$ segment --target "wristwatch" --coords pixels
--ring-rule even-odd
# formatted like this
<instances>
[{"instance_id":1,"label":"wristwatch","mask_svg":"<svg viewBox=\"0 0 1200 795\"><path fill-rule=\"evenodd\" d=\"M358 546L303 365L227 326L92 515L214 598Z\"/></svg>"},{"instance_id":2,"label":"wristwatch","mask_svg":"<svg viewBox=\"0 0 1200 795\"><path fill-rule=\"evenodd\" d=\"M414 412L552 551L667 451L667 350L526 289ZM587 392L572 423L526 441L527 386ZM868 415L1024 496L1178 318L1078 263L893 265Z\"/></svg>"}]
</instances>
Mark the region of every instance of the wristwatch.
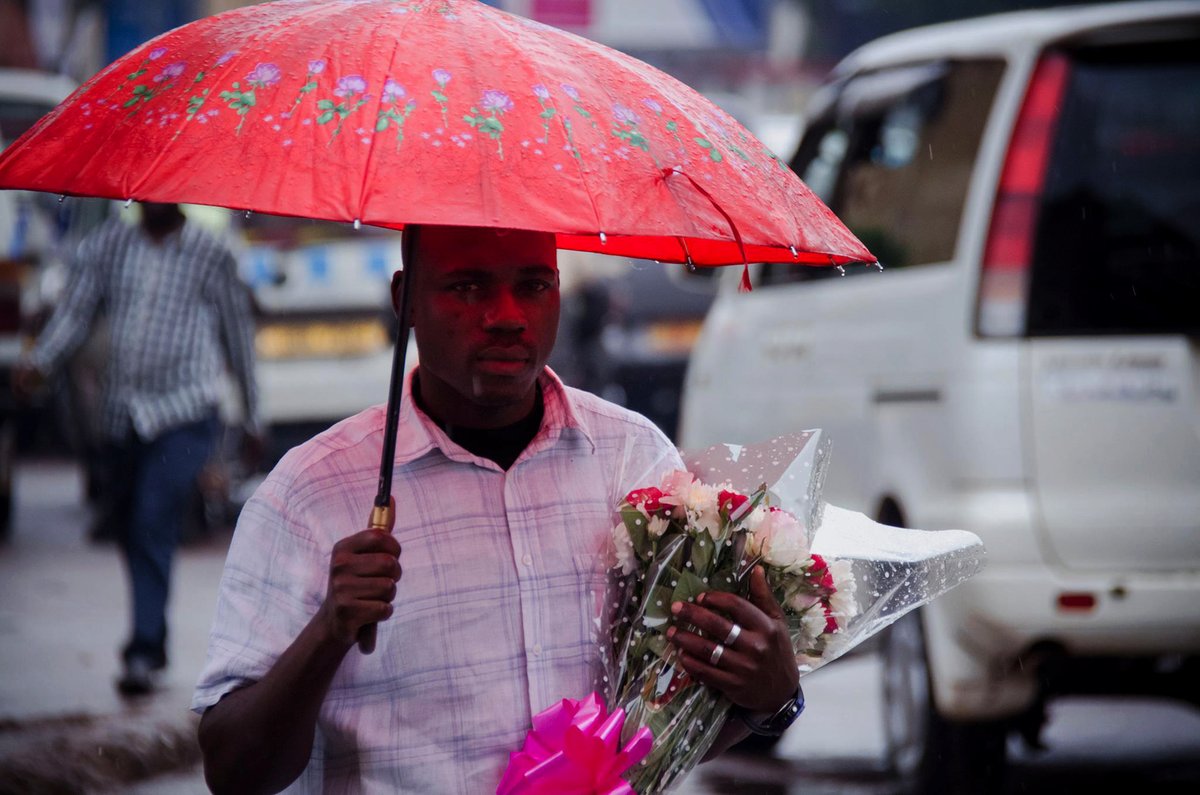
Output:
<instances>
[{"instance_id":1,"label":"wristwatch","mask_svg":"<svg viewBox=\"0 0 1200 795\"><path fill-rule=\"evenodd\" d=\"M737 710L738 716L751 732L758 735L776 737L781 735L799 716L804 711L805 703L802 689L798 686L795 694L781 707L774 714L762 713L752 713L741 709Z\"/></svg>"}]
</instances>

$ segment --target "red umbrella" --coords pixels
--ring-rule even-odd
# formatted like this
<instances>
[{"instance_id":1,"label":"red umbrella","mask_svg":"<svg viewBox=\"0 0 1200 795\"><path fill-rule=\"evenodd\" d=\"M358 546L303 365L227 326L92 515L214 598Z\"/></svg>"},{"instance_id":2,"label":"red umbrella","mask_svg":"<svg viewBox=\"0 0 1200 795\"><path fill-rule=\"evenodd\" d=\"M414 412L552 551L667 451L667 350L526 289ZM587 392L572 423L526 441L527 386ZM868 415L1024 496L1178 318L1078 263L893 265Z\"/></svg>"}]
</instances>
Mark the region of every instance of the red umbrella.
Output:
<instances>
[{"instance_id":1,"label":"red umbrella","mask_svg":"<svg viewBox=\"0 0 1200 795\"><path fill-rule=\"evenodd\" d=\"M736 234L740 233L749 260L825 264L875 260L790 170L729 115L687 86L635 59L577 36L496 10L475 0L367 0L357 3L298 0L259 4L208 17L161 35L104 69L0 156L0 187L138 200L175 201L400 228L407 223L529 228L557 233L559 247L703 265L743 262Z\"/></svg>"},{"instance_id":2,"label":"red umbrella","mask_svg":"<svg viewBox=\"0 0 1200 795\"><path fill-rule=\"evenodd\" d=\"M688 87L642 62L577 36L467 0L281 0L226 12L174 29L132 51L95 76L0 155L0 187L145 201L180 202L400 228L409 223L517 228L555 233L560 248L704 265L767 261L825 265L876 259L777 157L723 110ZM405 300L401 312L379 487L370 524L390 528L389 495L409 311Z\"/></svg>"}]
</instances>

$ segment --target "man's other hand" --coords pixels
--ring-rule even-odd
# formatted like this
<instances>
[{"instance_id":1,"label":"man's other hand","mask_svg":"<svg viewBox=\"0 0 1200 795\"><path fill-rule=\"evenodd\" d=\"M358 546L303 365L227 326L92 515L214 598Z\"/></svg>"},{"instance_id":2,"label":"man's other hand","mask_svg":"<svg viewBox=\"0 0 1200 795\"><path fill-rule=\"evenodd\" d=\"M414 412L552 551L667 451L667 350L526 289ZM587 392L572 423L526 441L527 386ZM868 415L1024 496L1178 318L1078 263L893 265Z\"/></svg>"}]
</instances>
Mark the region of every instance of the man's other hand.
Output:
<instances>
[{"instance_id":1,"label":"man's other hand","mask_svg":"<svg viewBox=\"0 0 1200 795\"><path fill-rule=\"evenodd\" d=\"M757 565L751 572L749 600L733 594L714 591L701 594L695 603L676 602L672 607L674 625L668 632L668 640L679 649L681 665L693 678L720 691L736 705L754 713L773 713L795 694L799 679L799 673L782 610L771 594L763 569ZM740 631L733 633L734 623L740 627ZM723 649L718 653L714 651L719 643ZM736 634L729 644L723 642Z\"/></svg>"},{"instance_id":2,"label":"man's other hand","mask_svg":"<svg viewBox=\"0 0 1200 795\"><path fill-rule=\"evenodd\" d=\"M348 647L354 643L361 627L387 619L393 613L392 603L402 571L399 561L401 547L395 536L369 529L342 539L334 545L331 556L327 596L321 608L328 631L337 642Z\"/></svg>"}]
</instances>

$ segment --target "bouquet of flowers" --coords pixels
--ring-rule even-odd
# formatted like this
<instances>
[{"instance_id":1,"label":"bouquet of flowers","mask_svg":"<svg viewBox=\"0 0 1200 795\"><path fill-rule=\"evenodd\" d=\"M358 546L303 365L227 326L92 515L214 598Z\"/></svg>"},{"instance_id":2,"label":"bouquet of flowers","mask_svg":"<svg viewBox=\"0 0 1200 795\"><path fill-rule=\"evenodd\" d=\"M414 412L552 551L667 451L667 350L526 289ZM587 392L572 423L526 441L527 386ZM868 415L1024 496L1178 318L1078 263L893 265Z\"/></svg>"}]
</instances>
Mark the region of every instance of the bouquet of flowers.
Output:
<instances>
[{"instance_id":1,"label":"bouquet of flowers","mask_svg":"<svg viewBox=\"0 0 1200 795\"><path fill-rule=\"evenodd\" d=\"M617 676L611 702L626 710L628 725L648 727L656 740L653 750L627 778L638 792L660 791L680 772L690 769L712 745L731 705L728 701L692 680L677 663L677 651L665 640L673 602L692 602L710 589L747 595L749 568L762 562L775 599L783 606L795 652L805 657L820 658L835 640L842 623L855 614L854 583L847 562L826 560L810 552L804 525L792 514L771 504L765 483L749 495L734 490L730 484L715 485L702 482L686 471L666 474L660 485L631 491L619 507L621 520L613 529L620 570L614 584L610 633Z\"/></svg>"},{"instance_id":2,"label":"bouquet of flowers","mask_svg":"<svg viewBox=\"0 0 1200 795\"><path fill-rule=\"evenodd\" d=\"M885 528L859 514L833 509L839 528L846 527L851 543L817 544L826 506L820 498L829 450L819 431L810 431L750 447L722 445L684 457L689 471L668 472L656 485L633 489L618 506L619 522L612 528L615 556L606 606L608 613L601 644L606 653L605 694L609 708L625 712L624 737L649 728L654 740L651 751L623 776L637 793L661 792L697 765L716 739L732 705L717 692L691 679L677 662L676 648L667 642L672 603L693 601L705 591L727 591L748 597L750 569L761 564L772 594L782 609L802 676L840 655L909 610L971 576L979 567L983 550L976 537L958 530L933 533Z\"/></svg>"}]
</instances>

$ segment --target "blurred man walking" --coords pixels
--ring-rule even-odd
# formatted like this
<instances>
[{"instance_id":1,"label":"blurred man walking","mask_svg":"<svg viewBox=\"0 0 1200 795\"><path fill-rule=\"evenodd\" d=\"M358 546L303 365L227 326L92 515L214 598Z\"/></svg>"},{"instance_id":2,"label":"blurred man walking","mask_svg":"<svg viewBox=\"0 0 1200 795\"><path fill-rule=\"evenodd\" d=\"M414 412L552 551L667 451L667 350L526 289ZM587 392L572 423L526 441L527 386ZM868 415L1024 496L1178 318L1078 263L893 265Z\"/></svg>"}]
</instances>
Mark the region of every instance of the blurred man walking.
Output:
<instances>
[{"instance_id":1,"label":"blurred man walking","mask_svg":"<svg viewBox=\"0 0 1200 795\"><path fill-rule=\"evenodd\" d=\"M82 344L102 313L108 320L111 338L101 407L106 466L110 474L115 525L126 562L132 596L132 631L122 654L125 669L116 686L125 695L150 693L156 674L167 665L167 606L171 568L187 497L216 442L218 429L219 374L226 363L238 381L247 419L247 438L258 446L257 398L253 372L253 326L248 291L238 279L235 258L219 240L187 222L177 204L144 203L140 226L111 221L82 241L66 292L35 347L16 370L14 384L18 394L27 394Z\"/></svg>"}]
</instances>

